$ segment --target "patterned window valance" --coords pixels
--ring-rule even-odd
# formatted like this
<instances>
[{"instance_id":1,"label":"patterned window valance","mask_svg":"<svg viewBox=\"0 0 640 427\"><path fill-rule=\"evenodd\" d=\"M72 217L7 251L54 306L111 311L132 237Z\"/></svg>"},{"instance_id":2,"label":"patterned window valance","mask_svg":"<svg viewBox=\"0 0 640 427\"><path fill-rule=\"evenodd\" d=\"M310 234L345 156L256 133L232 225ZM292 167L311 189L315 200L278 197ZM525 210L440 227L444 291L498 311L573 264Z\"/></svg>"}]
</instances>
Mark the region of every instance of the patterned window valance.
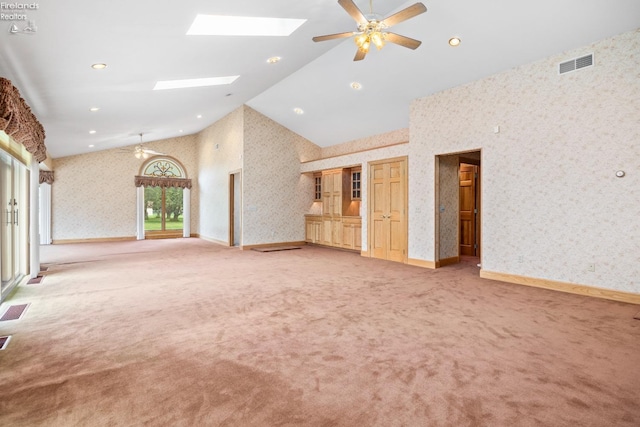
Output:
<instances>
[{"instance_id":1,"label":"patterned window valance","mask_svg":"<svg viewBox=\"0 0 640 427\"><path fill-rule=\"evenodd\" d=\"M40 170L39 173L39 183L41 184L45 183L51 185L54 181L54 171L48 171Z\"/></svg>"},{"instance_id":2,"label":"patterned window valance","mask_svg":"<svg viewBox=\"0 0 640 427\"><path fill-rule=\"evenodd\" d=\"M147 187L163 187L165 188L170 187L186 189L191 189L192 186L191 179L181 178L155 177L153 176L135 176L135 186L138 187L142 186Z\"/></svg>"},{"instance_id":3,"label":"patterned window valance","mask_svg":"<svg viewBox=\"0 0 640 427\"><path fill-rule=\"evenodd\" d=\"M2 130L16 141L24 146L35 158L39 162L43 161L47 158L45 143L44 145L45 132L43 127L32 112L30 108L22 98L19 92L8 79L0 77L0 130Z\"/></svg>"}]
</instances>

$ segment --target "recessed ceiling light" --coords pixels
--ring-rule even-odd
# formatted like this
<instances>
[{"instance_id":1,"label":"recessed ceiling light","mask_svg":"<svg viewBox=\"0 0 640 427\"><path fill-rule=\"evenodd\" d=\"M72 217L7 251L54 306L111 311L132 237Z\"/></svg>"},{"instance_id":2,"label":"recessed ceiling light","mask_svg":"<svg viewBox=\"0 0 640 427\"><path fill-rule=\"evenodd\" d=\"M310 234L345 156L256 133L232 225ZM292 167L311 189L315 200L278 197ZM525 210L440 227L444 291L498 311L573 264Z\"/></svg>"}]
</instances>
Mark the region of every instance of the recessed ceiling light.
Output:
<instances>
[{"instance_id":1,"label":"recessed ceiling light","mask_svg":"<svg viewBox=\"0 0 640 427\"><path fill-rule=\"evenodd\" d=\"M352 89L356 90L360 90L362 89L362 85L358 82L352 82L350 85Z\"/></svg>"},{"instance_id":2,"label":"recessed ceiling light","mask_svg":"<svg viewBox=\"0 0 640 427\"><path fill-rule=\"evenodd\" d=\"M91 130L90 129L89 134L94 134L98 131L94 130Z\"/></svg>"},{"instance_id":3,"label":"recessed ceiling light","mask_svg":"<svg viewBox=\"0 0 640 427\"><path fill-rule=\"evenodd\" d=\"M92 144L87 147L92 148L95 146L95 145Z\"/></svg>"},{"instance_id":4,"label":"recessed ceiling light","mask_svg":"<svg viewBox=\"0 0 640 427\"><path fill-rule=\"evenodd\" d=\"M107 64L103 63L96 63L91 65L92 68L98 70L105 69L107 66Z\"/></svg>"},{"instance_id":5,"label":"recessed ceiling light","mask_svg":"<svg viewBox=\"0 0 640 427\"><path fill-rule=\"evenodd\" d=\"M281 59L281 57L277 56L275 56L270 58L266 61L270 64L273 64L278 63Z\"/></svg>"},{"instance_id":6,"label":"recessed ceiling light","mask_svg":"<svg viewBox=\"0 0 640 427\"><path fill-rule=\"evenodd\" d=\"M234 36L288 36L292 33L304 23L307 19L290 19L255 17L226 16L198 14L186 34L189 35L211 35Z\"/></svg>"},{"instance_id":7,"label":"recessed ceiling light","mask_svg":"<svg viewBox=\"0 0 640 427\"><path fill-rule=\"evenodd\" d=\"M300 108L294 108L294 110L293 110L296 114L300 115L304 114L304 110Z\"/></svg>"},{"instance_id":8,"label":"recessed ceiling light","mask_svg":"<svg viewBox=\"0 0 640 427\"><path fill-rule=\"evenodd\" d=\"M450 46L455 47L461 44L461 39L457 37L454 37L450 39L449 40L448 42Z\"/></svg>"},{"instance_id":9,"label":"recessed ceiling light","mask_svg":"<svg viewBox=\"0 0 640 427\"><path fill-rule=\"evenodd\" d=\"M179 133L183 133L183 130L181 129L180 128Z\"/></svg>"},{"instance_id":10,"label":"recessed ceiling light","mask_svg":"<svg viewBox=\"0 0 640 427\"><path fill-rule=\"evenodd\" d=\"M225 77L219 77L177 80L161 81L157 82L153 90L161 90L183 88L205 87L208 86L224 85L233 83L239 76L227 76Z\"/></svg>"},{"instance_id":11,"label":"recessed ceiling light","mask_svg":"<svg viewBox=\"0 0 640 427\"><path fill-rule=\"evenodd\" d=\"M202 118L202 115L197 115L197 118L200 119Z\"/></svg>"},{"instance_id":12,"label":"recessed ceiling light","mask_svg":"<svg viewBox=\"0 0 640 427\"><path fill-rule=\"evenodd\" d=\"M100 108L98 107L94 107L90 108L90 111L92 112L96 112L100 110Z\"/></svg>"}]
</instances>

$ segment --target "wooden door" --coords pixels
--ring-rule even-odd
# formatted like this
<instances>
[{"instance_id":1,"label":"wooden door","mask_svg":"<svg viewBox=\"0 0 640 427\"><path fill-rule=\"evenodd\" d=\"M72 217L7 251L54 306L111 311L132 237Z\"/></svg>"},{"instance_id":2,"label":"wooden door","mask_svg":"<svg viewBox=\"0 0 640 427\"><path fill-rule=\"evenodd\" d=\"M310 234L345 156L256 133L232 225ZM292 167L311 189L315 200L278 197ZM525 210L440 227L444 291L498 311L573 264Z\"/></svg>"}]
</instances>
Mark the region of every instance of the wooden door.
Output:
<instances>
[{"instance_id":1,"label":"wooden door","mask_svg":"<svg viewBox=\"0 0 640 427\"><path fill-rule=\"evenodd\" d=\"M460 255L465 255L476 256L477 243L476 236L476 216L477 212L476 199L477 166L468 164L461 163L459 173L459 198L460 250Z\"/></svg>"},{"instance_id":2,"label":"wooden door","mask_svg":"<svg viewBox=\"0 0 640 427\"><path fill-rule=\"evenodd\" d=\"M407 245L406 194L407 182L406 171L406 159L372 164L370 168L370 246L371 257L403 262L407 261Z\"/></svg>"}]
</instances>

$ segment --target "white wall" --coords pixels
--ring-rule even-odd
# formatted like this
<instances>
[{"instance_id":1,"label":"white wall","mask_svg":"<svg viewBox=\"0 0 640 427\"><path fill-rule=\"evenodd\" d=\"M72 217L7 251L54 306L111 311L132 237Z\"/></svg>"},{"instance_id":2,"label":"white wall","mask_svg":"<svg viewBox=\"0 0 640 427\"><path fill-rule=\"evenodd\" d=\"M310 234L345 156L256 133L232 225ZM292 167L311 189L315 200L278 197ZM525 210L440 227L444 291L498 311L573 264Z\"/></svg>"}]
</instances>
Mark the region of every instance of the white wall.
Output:
<instances>
[{"instance_id":1,"label":"white wall","mask_svg":"<svg viewBox=\"0 0 640 427\"><path fill-rule=\"evenodd\" d=\"M201 132L196 136L198 153L198 178L200 189L200 201L199 205L200 227L198 232L202 238L229 243L229 174L243 168L243 122L244 118L243 109L239 108ZM245 182L243 177L240 182Z\"/></svg>"}]
</instances>

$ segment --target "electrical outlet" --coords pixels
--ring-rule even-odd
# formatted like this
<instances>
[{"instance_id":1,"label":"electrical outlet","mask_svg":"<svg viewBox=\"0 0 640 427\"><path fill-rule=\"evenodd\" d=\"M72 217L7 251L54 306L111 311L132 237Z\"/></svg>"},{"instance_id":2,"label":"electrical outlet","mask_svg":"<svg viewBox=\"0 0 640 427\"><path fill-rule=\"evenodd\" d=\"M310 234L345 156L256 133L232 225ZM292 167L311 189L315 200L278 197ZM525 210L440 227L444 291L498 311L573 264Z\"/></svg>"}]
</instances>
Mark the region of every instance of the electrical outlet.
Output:
<instances>
[{"instance_id":1,"label":"electrical outlet","mask_svg":"<svg viewBox=\"0 0 640 427\"><path fill-rule=\"evenodd\" d=\"M587 271L591 272L595 272L595 263L589 263L587 267Z\"/></svg>"}]
</instances>

